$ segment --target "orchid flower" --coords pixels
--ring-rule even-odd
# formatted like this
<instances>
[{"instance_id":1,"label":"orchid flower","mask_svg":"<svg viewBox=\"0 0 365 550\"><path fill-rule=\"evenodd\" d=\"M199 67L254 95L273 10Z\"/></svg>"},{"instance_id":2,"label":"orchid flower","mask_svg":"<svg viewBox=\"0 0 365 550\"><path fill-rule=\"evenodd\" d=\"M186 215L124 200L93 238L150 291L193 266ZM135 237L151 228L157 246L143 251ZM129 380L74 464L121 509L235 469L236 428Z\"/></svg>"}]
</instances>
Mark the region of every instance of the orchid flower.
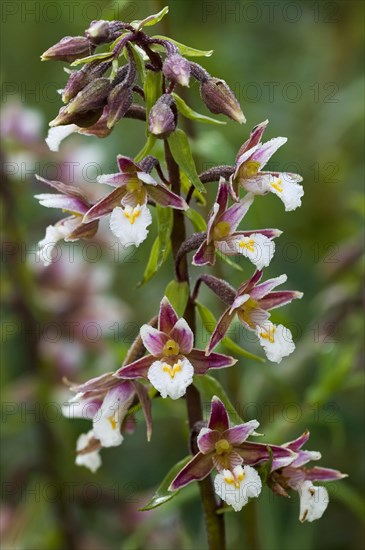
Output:
<instances>
[{"instance_id":1,"label":"orchid flower","mask_svg":"<svg viewBox=\"0 0 365 550\"><path fill-rule=\"evenodd\" d=\"M239 287L228 308L220 318L212 334L207 347L207 355L211 352L223 338L236 314L241 323L249 330L256 333L268 359L274 362L280 363L282 359L292 353L295 348L290 331L281 324L275 325L268 320L270 316L269 310L290 303L293 299L301 298L303 294L297 291L279 291L273 292L274 288L287 280L287 275L282 275L257 285L262 276L262 271L256 271L253 276Z\"/></svg>"},{"instance_id":2,"label":"orchid flower","mask_svg":"<svg viewBox=\"0 0 365 550\"><path fill-rule=\"evenodd\" d=\"M200 246L193 258L193 264L199 266L209 264L214 266L215 260L215 253L216 249L227 255L237 255L241 254L246 257L259 269L268 266L274 254L275 245L272 239L281 235L281 231L274 229L252 230L236 232L236 229L247 212L253 201L254 195L249 192L244 199L227 209L228 197L228 189L226 181L221 177L216 200L208 217L207 232L207 238Z\"/></svg>"},{"instance_id":3,"label":"orchid flower","mask_svg":"<svg viewBox=\"0 0 365 550\"><path fill-rule=\"evenodd\" d=\"M297 174L266 171L262 170L272 156L280 147L286 143L287 138L281 137L274 138L265 143L261 143L261 138L268 123L268 119L254 128L249 138L242 146L237 155L234 171L230 178L230 190L233 200L239 200L239 187L241 186L247 191L256 195L262 195L271 192L278 196L284 204L286 212L294 210L301 205L301 198L304 193L302 186L298 184L303 180L301 176Z\"/></svg>"},{"instance_id":4,"label":"orchid flower","mask_svg":"<svg viewBox=\"0 0 365 550\"><path fill-rule=\"evenodd\" d=\"M77 441L77 453L76 464L83 465L94 471L102 464L96 457L96 453L103 447L111 447L120 445L123 441L122 431L126 428L128 411L136 397L140 402L146 419L148 440L150 439L152 426L150 401L146 388L137 382L115 378L112 373L107 373L79 385L73 385L69 388L77 394L63 406L62 413L69 418L86 418L92 420L94 428L87 434L82 434Z\"/></svg>"},{"instance_id":5,"label":"orchid flower","mask_svg":"<svg viewBox=\"0 0 365 550\"><path fill-rule=\"evenodd\" d=\"M338 480L345 478L348 474L343 474L337 470L320 467L304 468L303 466L313 460L318 460L322 457L319 452L302 450L302 446L308 441L310 434L308 430L299 437L296 440L283 444L282 447L291 450L297 454L296 459L289 465L283 468L272 467L272 471L269 478L268 483L272 490L279 495L288 497L287 490L292 489L298 492L300 496L300 511L299 518L301 522L307 521L311 522L317 519L321 518L328 505L329 499L327 488L320 486L314 486L312 482L317 481L327 482Z\"/></svg>"},{"instance_id":6,"label":"orchid flower","mask_svg":"<svg viewBox=\"0 0 365 550\"><path fill-rule=\"evenodd\" d=\"M52 262L52 252L57 242L63 239L66 241L76 241L81 238L90 238L94 236L98 228L98 221L96 220L87 223L83 223L83 218L85 214L90 208L91 204L86 197L78 188L55 181L47 180L37 175L37 179L57 190L59 194L45 193L34 195L41 205L50 208L59 208L72 214L53 225L48 225L45 236L38 244L39 249L38 256L45 265L50 265Z\"/></svg>"},{"instance_id":7,"label":"orchid flower","mask_svg":"<svg viewBox=\"0 0 365 550\"><path fill-rule=\"evenodd\" d=\"M147 228L152 222L151 215L146 205L148 198L161 206L187 210L188 206L183 199L171 191L168 186L163 183L158 183L149 173L153 166L149 161L151 157L146 159L145 166L140 166L127 157L120 155L117 158L120 173L105 175L97 177L99 183L108 184L116 189L100 200L85 214L84 222L94 221L104 216L111 214L110 225L111 230L121 241L125 245L133 244L137 246L144 241L148 233Z\"/></svg>"},{"instance_id":8,"label":"orchid flower","mask_svg":"<svg viewBox=\"0 0 365 550\"><path fill-rule=\"evenodd\" d=\"M262 485L260 477L253 466L269 460L271 454L273 463L276 468L282 468L294 461L296 454L290 449L273 445L257 444L245 441L249 436L253 434L259 424L255 419L236 426L230 427L227 409L218 397L214 396L211 403L210 416L207 427L200 430L197 439L197 444L199 451L177 475L170 485L169 490L174 491L180 489L194 481L201 480L208 476L214 468L218 471L214 481L215 492L238 512L247 503L249 498L259 496Z\"/></svg>"},{"instance_id":9,"label":"orchid flower","mask_svg":"<svg viewBox=\"0 0 365 550\"><path fill-rule=\"evenodd\" d=\"M149 354L123 367L115 374L124 379L146 378L160 393L164 399L168 396L172 399L178 399L184 395L188 386L192 383L194 374L203 375L210 369L228 367L235 364L237 360L225 355L214 353L207 357L203 351L193 348L194 337L192 331L183 317L179 319L168 299L164 297L161 301L157 329L146 324L141 327L140 333L143 343Z\"/></svg>"}]
</instances>

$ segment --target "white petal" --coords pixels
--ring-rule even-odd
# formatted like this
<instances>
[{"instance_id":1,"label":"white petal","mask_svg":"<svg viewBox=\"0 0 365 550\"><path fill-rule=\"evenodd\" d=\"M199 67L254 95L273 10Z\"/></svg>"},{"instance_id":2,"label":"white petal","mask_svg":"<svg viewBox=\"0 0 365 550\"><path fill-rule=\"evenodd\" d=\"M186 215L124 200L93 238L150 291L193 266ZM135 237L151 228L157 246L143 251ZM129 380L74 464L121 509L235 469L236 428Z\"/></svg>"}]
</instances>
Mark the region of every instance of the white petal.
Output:
<instances>
[{"instance_id":1,"label":"white petal","mask_svg":"<svg viewBox=\"0 0 365 550\"><path fill-rule=\"evenodd\" d=\"M301 206L301 198L304 194L303 187L287 174L281 174L279 178L275 177L271 178L270 185L270 191L275 194L281 199L284 204L286 211L292 211Z\"/></svg>"},{"instance_id":2,"label":"white petal","mask_svg":"<svg viewBox=\"0 0 365 550\"><path fill-rule=\"evenodd\" d=\"M45 140L50 150L55 152L59 151L59 147L61 142L67 137L73 133L79 130L78 126L71 124L72 125L59 126L50 128L47 138Z\"/></svg>"},{"instance_id":3,"label":"white petal","mask_svg":"<svg viewBox=\"0 0 365 550\"><path fill-rule=\"evenodd\" d=\"M261 325L261 327L257 327L257 334L259 338L260 344L263 348L268 359L273 362L280 363L283 357L290 355L294 351L295 347L290 330L280 324L279 325L275 325L268 321Z\"/></svg>"},{"instance_id":4,"label":"white petal","mask_svg":"<svg viewBox=\"0 0 365 550\"><path fill-rule=\"evenodd\" d=\"M137 205L136 207L126 206L125 208L117 207L113 210L110 221L110 229L120 240L125 246L134 245L138 247L147 237L148 233L147 227L152 223L152 217L147 207L143 205Z\"/></svg>"},{"instance_id":5,"label":"white petal","mask_svg":"<svg viewBox=\"0 0 365 550\"><path fill-rule=\"evenodd\" d=\"M215 491L227 504L232 506L235 511L240 511L247 503L249 499L258 497L261 492L262 484L260 477L254 468L247 466L243 468L240 466L236 466L232 472L229 470L224 470L215 477L214 483Z\"/></svg>"},{"instance_id":6,"label":"white petal","mask_svg":"<svg viewBox=\"0 0 365 550\"><path fill-rule=\"evenodd\" d=\"M247 179L245 178L240 180L241 185L245 190L254 194L255 195L265 195L271 190L270 183L273 178L269 175L261 175L262 174Z\"/></svg>"},{"instance_id":7,"label":"white petal","mask_svg":"<svg viewBox=\"0 0 365 550\"><path fill-rule=\"evenodd\" d=\"M128 400L122 399L119 388L117 387L108 392L105 397L101 407L93 419L93 428L96 439L99 439L103 447L111 447L120 445L124 439L121 433L121 426L130 405L133 400L134 395L132 394Z\"/></svg>"},{"instance_id":8,"label":"white petal","mask_svg":"<svg viewBox=\"0 0 365 550\"><path fill-rule=\"evenodd\" d=\"M275 251L275 244L271 239L261 234L257 233L246 237L240 237L237 241L237 252L240 253L247 258L260 270L269 265Z\"/></svg>"},{"instance_id":9,"label":"white petal","mask_svg":"<svg viewBox=\"0 0 365 550\"><path fill-rule=\"evenodd\" d=\"M64 238L64 232L59 227L50 225L46 228L46 232L45 236L38 244L39 249L38 252L38 256L45 266L49 266L52 262L52 252L54 248L58 241Z\"/></svg>"},{"instance_id":10,"label":"white petal","mask_svg":"<svg viewBox=\"0 0 365 550\"><path fill-rule=\"evenodd\" d=\"M103 463L99 454L99 449L86 454L77 455L75 461L76 465L88 467L94 474L101 465ZM76 446L76 451L80 451L86 447L94 436L92 429L86 434L81 434L78 439Z\"/></svg>"},{"instance_id":11,"label":"white petal","mask_svg":"<svg viewBox=\"0 0 365 550\"><path fill-rule=\"evenodd\" d=\"M144 183L155 186L157 185L157 183L153 177L149 174L144 172L137 172L137 175L138 179Z\"/></svg>"},{"instance_id":12,"label":"white petal","mask_svg":"<svg viewBox=\"0 0 365 550\"><path fill-rule=\"evenodd\" d=\"M311 522L317 519L321 518L329 503L329 497L327 489L324 487L317 487L312 484L312 482L307 480L303 483L299 489L300 499L300 513L299 518L301 522L307 521Z\"/></svg>"},{"instance_id":13,"label":"white petal","mask_svg":"<svg viewBox=\"0 0 365 550\"><path fill-rule=\"evenodd\" d=\"M180 398L186 393L186 388L193 382L194 369L190 362L185 358L183 357L171 365L163 361L154 361L148 371L147 377L151 383L160 393L163 398L169 397L174 400Z\"/></svg>"}]
</instances>

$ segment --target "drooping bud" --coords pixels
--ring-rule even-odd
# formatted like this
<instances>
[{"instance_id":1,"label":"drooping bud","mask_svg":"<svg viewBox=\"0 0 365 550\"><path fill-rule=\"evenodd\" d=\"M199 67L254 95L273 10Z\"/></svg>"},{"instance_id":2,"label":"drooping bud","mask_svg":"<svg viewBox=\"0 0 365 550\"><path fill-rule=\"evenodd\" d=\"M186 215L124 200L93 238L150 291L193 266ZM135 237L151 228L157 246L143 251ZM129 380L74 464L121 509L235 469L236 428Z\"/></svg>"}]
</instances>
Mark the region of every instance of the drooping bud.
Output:
<instances>
[{"instance_id":1,"label":"drooping bud","mask_svg":"<svg viewBox=\"0 0 365 550\"><path fill-rule=\"evenodd\" d=\"M84 113L88 111L94 110L105 105L108 96L111 88L111 84L109 78L98 78L91 82L82 90L77 95L68 106L69 113Z\"/></svg>"},{"instance_id":2,"label":"drooping bud","mask_svg":"<svg viewBox=\"0 0 365 550\"><path fill-rule=\"evenodd\" d=\"M56 44L51 47L41 55L41 61L52 60L57 60L61 61L72 62L78 59L88 56L92 51L89 40L85 37L80 36L72 37L68 36L63 38Z\"/></svg>"},{"instance_id":3,"label":"drooping bud","mask_svg":"<svg viewBox=\"0 0 365 550\"><path fill-rule=\"evenodd\" d=\"M191 73L190 64L187 60L178 53L176 53L167 56L164 62L163 67L163 72L166 77L172 81L183 86L189 86L190 74Z\"/></svg>"},{"instance_id":4,"label":"drooping bud","mask_svg":"<svg viewBox=\"0 0 365 550\"><path fill-rule=\"evenodd\" d=\"M159 138L163 139L167 137L175 130L177 122L177 111L175 103L170 94L163 94L152 108L149 114L148 126L149 132Z\"/></svg>"},{"instance_id":5,"label":"drooping bud","mask_svg":"<svg viewBox=\"0 0 365 550\"><path fill-rule=\"evenodd\" d=\"M98 45L107 43L113 41L120 34L120 30L122 30L123 26L122 22L116 21L95 20L91 22L89 28L85 31L85 35L90 41L94 45Z\"/></svg>"},{"instance_id":6,"label":"drooping bud","mask_svg":"<svg viewBox=\"0 0 365 550\"><path fill-rule=\"evenodd\" d=\"M100 77L112 66L112 62L102 62L96 61L86 65L81 70L72 72L66 85L63 91L62 96L62 100L66 103L72 99L88 84L94 79Z\"/></svg>"},{"instance_id":7,"label":"drooping bud","mask_svg":"<svg viewBox=\"0 0 365 550\"><path fill-rule=\"evenodd\" d=\"M50 127L62 126L72 124L76 125L83 128L89 127L95 125L98 120L99 120L103 113L103 106L98 109L80 113L68 113L68 106L63 106L60 110L56 118L49 123Z\"/></svg>"},{"instance_id":8,"label":"drooping bud","mask_svg":"<svg viewBox=\"0 0 365 550\"><path fill-rule=\"evenodd\" d=\"M227 116L241 124L247 121L234 94L225 81L214 77L210 77L202 82L200 90L201 96L205 104L212 113L217 114L223 114Z\"/></svg>"},{"instance_id":9,"label":"drooping bud","mask_svg":"<svg viewBox=\"0 0 365 550\"><path fill-rule=\"evenodd\" d=\"M109 113L107 121L107 127L111 128L124 116L131 105L132 104L133 96L131 88L124 85L124 82L115 86L108 96L108 101Z\"/></svg>"}]
</instances>

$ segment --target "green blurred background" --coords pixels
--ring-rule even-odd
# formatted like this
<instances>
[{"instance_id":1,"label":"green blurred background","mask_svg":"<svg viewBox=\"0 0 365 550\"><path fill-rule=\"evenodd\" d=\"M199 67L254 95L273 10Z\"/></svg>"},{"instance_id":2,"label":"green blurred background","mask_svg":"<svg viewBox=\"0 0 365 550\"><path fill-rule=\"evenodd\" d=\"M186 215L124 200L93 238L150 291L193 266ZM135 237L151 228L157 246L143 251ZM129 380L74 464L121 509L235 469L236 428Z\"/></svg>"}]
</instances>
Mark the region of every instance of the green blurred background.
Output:
<instances>
[{"instance_id":1,"label":"green blurred background","mask_svg":"<svg viewBox=\"0 0 365 550\"><path fill-rule=\"evenodd\" d=\"M47 191L34 181L34 173L80 185L97 194L96 174L114 172L116 153L134 156L143 145L144 129L138 121L123 120L107 141L72 135L58 154L50 153L44 143L48 122L55 116L61 104L57 91L67 80L60 63L40 63L39 55L63 36L81 34L92 19L141 19L168 4L171 12L152 34L164 34L197 48L215 50L214 55L201 61L209 72L226 80L237 94L248 121L244 127L229 122L226 127L189 126L199 170L221 163L232 164L236 153L253 126L267 118L271 120L265 137L288 136L288 143L275 157L270 166L303 174L305 191L302 209L284 215L283 205L273 196L258 199L245 220L246 228L278 227L284 231L267 275L288 274L287 287L305 291L304 300L276 312L274 319L290 327L297 342L297 352L278 366L242 358L238 366L217 376L244 418L257 418L268 441L281 443L295 437L308 427L311 431L310 449L322 451L322 465L346 471L351 477L328 487L332 500L323 518L312 524L299 524L299 499L283 500L264 490L260 499L237 514L227 514L228 547L269 550L363 549L363 407L361 282L362 278L363 154L363 4L359 1L240 1L125 1L2 2L2 129L4 134L2 198L3 239L2 428L2 549L131 549L206 548L197 488L188 488L164 507L149 513L139 512L172 464L187 454L187 429L184 402L157 401L154 405L154 437L147 445L143 420L138 416L135 434L126 437L121 447L102 451L103 466L96 475L74 465L74 447L78 434L89 429L87 421L71 421L61 417L60 406L69 396L62 383L63 375L78 382L118 367L139 326L153 316L172 272L171 259L148 285L137 289L153 240L152 234L135 253L115 262L113 243L105 230L91 247L70 245L75 257L64 247L61 261L45 270L36 263L32 251L48 225L59 219L58 213L39 207L32 194ZM252 272L245 262L244 275L220 263L215 272L237 285ZM188 91L186 99L196 110L205 113L196 83ZM218 316L223 305L204 289L202 299ZM260 353L254 342L244 341L237 326L230 335L253 352ZM215 185L208 192L208 205L214 199ZM203 344L207 335L199 328L198 338Z\"/></svg>"}]
</instances>

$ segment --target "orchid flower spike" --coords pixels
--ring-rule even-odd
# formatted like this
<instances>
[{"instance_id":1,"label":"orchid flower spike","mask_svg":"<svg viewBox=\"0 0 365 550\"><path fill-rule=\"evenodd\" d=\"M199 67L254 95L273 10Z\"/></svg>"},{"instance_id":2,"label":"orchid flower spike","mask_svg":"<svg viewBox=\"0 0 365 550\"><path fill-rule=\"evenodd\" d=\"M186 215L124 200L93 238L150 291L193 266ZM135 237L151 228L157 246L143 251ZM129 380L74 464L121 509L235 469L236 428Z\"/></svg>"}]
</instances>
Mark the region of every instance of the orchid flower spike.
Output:
<instances>
[{"instance_id":1,"label":"orchid flower spike","mask_svg":"<svg viewBox=\"0 0 365 550\"><path fill-rule=\"evenodd\" d=\"M268 123L268 119L254 128L249 138L242 146L237 155L234 171L230 178L230 191L234 200L239 200L239 187L243 188L247 191L256 195L263 195L271 192L278 196L284 204L286 212L294 210L301 205L301 198L304 193L302 186L298 184L303 180L301 176L297 174L266 171L262 170L275 152L286 143L287 138L281 137L274 138L265 143L261 143L261 138Z\"/></svg>"},{"instance_id":2,"label":"orchid flower spike","mask_svg":"<svg viewBox=\"0 0 365 550\"><path fill-rule=\"evenodd\" d=\"M141 327L140 333L143 343L149 354L123 367L117 371L116 375L124 379L146 378L158 390L164 399L168 396L172 399L178 399L184 395L188 386L192 383L194 374L203 375L210 369L229 367L235 364L237 360L225 355L214 353L207 357L203 351L193 348L194 339L192 331L183 317L179 319L168 299L164 297L160 304L160 309L157 329L146 324Z\"/></svg>"}]
</instances>

